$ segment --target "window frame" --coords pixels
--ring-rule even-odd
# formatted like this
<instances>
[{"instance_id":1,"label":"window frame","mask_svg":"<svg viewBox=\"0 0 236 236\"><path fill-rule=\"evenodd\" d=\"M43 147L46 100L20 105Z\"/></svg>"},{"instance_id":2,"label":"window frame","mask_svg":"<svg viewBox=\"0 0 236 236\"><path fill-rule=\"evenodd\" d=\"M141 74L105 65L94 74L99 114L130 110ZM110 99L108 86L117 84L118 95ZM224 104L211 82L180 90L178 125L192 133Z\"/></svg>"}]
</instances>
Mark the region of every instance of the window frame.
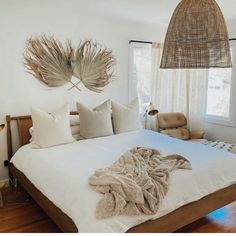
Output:
<instances>
[{"instance_id":1,"label":"window frame","mask_svg":"<svg viewBox=\"0 0 236 236\"><path fill-rule=\"evenodd\" d=\"M235 99L236 101L236 95L234 91L234 89L236 86L236 82L235 78L236 74L236 67L233 66L232 68L231 77L230 94L230 98L229 111L230 112L229 117L227 117L212 115L207 114L207 96L206 97L205 116L205 120L207 123L211 123L213 124L227 126L231 127L235 127L236 121L235 122L236 114L236 104ZM236 42L234 41L230 41L230 47L232 47L233 48L232 53L232 59L233 63L236 62ZM208 80L207 82L207 89L208 87ZM208 89L207 91L207 95L208 95Z\"/></svg>"},{"instance_id":2,"label":"window frame","mask_svg":"<svg viewBox=\"0 0 236 236\"><path fill-rule=\"evenodd\" d=\"M129 45L129 72L128 92L128 100L129 102L133 99L135 98L131 95L133 95L131 91L132 91L133 75L134 58L133 57L134 53L134 49L135 47L146 48L152 48L152 44L151 43L137 42L130 42Z\"/></svg>"}]
</instances>

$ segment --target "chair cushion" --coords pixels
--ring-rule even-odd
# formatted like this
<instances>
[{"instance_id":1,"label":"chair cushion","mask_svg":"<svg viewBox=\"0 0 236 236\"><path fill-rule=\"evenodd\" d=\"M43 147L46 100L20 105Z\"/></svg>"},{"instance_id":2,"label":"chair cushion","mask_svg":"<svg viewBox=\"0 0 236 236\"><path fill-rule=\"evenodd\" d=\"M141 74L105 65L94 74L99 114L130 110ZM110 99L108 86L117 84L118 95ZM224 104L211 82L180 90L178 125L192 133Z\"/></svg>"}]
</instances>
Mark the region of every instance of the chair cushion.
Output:
<instances>
[{"instance_id":1,"label":"chair cushion","mask_svg":"<svg viewBox=\"0 0 236 236\"><path fill-rule=\"evenodd\" d=\"M160 131L163 134L165 134L178 139L187 140L190 138L190 134L188 129L184 128L180 128L178 129L168 129Z\"/></svg>"},{"instance_id":2,"label":"chair cushion","mask_svg":"<svg viewBox=\"0 0 236 236\"><path fill-rule=\"evenodd\" d=\"M200 130L198 131L191 131L190 134L190 139L203 139L204 135L205 132Z\"/></svg>"},{"instance_id":3,"label":"chair cushion","mask_svg":"<svg viewBox=\"0 0 236 236\"><path fill-rule=\"evenodd\" d=\"M183 113L173 112L169 113L162 113L158 114L158 125L161 130L164 129L169 129L174 128L183 127L187 125L187 121Z\"/></svg>"}]
</instances>

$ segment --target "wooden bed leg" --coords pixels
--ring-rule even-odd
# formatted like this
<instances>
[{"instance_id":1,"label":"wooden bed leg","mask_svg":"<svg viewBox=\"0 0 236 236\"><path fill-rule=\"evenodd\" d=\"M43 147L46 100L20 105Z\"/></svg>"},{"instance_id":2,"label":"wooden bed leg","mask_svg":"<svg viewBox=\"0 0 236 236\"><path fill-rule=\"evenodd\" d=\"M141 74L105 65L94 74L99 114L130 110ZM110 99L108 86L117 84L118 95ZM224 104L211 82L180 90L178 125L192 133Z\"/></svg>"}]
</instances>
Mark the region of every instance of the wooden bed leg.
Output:
<instances>
[{"instance_id":1,"label":"wooden bed leg","mask_svg":"<svg viewBox=\"0 0 236 236\"><path fill-rule=\"evenodd\" d=\"M17 178L12 177L11 179L10 177L10 187L13 188L15 193L18 192L18 182Z\"/></svg>"},{"instance_id":2,"label":"wooden bed leg","mask_svg":"<svg viewBox=\"0 0 236 236\"><path fill-rule=\"evenodd\" d=\"M7 139L8 155L8 168L9 182L10 186L13 186L12 179L13 181L13 175L11 174L10 161L13 155L12 146L12 141L11 124L11 116L9 115L6 116L7 130Z\"/></svg>"},{"instance_id":3,"label":"wooden bed leg","mask_svg":"<svg viewBox=\"0 0 236 236\"><path fill-rule=\"evenodd\" d=\"M15 177L14 179L14 186L15 192L18 192L18 181Z\"/></svg>"}]
</instances>

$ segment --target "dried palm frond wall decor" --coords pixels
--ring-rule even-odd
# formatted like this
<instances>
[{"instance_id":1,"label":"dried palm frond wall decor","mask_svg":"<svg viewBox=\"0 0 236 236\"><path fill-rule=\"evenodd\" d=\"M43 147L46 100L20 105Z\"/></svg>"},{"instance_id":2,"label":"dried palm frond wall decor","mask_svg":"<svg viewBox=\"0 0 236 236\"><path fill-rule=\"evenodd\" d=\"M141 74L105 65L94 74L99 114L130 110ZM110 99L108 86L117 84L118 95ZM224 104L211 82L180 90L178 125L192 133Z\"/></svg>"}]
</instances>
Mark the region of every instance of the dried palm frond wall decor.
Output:
<instances>
[{"instance_id":1,"label":"dried palm frond wall decor","mask_svg":"<svg viewBox=\"0 0 236 236\"><path fill-rule=\"evenodd\" d=\"M112 69L115 64L115 59L110 49L104 48L96 42L91 40L81 41L77 49L73 48L70 41L67 41L65 46L53 37L48 37L44 35L39 37L31 38L27 41L24 56L24 64L31 74L37 79L49 87L58 87L69 83L73 84L71 88L75 88L79 89L78 85L81 81L87 89L96 92L101 92L105 86L113 80L113 71ZM77 82L73 82L72 77L73 76L79 80Z\"/></svg>"},{"instance_id":2,"label":"dried palm frond wall decor","mask_svg":"<svg viewBox=\"0 0 236 236\"><path fill-rule=\"evenodd\" d=\"M112 69L115 63L115 59L112 54L112 50L106 48L102 48L102 46L95 42L89 40L87 41L81 42L74 55L74 59L72 63L73 65L73 75L77 78L83 83L85 87L95 92L101 92L104 87L110 83L113 79L113 71Z\"/></svg>"},{"instance_id":3,"label":"dried palm frond wall decor","mask_svg":"<svg viewBox=\"0 0 236 236\"><path fill-rule=\"evenodd\" d=\"M70 42L68 41L64 47L60 42L51 37L42 36L38 38L31 38L27 41L26 48L24 54L24 59L25 59L24 63L26 67L34 77L45 84L50 87L55 87L62 86L67 83L71 81L72 76L73 72L71 61L73 54L73 50Z\"/></svg>"}]
</instances>

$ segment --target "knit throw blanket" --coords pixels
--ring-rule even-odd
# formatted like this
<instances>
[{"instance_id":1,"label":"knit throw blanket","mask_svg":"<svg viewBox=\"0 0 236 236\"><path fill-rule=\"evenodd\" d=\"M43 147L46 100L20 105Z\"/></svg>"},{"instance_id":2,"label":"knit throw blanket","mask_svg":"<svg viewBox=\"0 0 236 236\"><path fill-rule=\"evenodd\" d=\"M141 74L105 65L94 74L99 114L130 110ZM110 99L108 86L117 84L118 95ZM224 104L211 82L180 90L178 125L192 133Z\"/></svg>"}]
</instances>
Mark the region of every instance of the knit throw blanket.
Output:
<instances>
[{"instance_id":1,"label":"knit throw blanket","mask_svg":"<svg viewBox=\"0 0 236 236\"><path fill-rule=\"evenodd\" d=\"M92 189L99 193L103 194L102 198L97 205L95 214L97 219L103 219L119 215L136 216L142 214L149 215L156 214L164 197L166 196L169 186L170 173L176 169L191 169L191 165L189 161L180 155L176 155L162 156L158 150L144 147L135 147L123 154L114 164L107 168L97 170L89 179L89 184Z\"/></svg>"}]
</instances>

